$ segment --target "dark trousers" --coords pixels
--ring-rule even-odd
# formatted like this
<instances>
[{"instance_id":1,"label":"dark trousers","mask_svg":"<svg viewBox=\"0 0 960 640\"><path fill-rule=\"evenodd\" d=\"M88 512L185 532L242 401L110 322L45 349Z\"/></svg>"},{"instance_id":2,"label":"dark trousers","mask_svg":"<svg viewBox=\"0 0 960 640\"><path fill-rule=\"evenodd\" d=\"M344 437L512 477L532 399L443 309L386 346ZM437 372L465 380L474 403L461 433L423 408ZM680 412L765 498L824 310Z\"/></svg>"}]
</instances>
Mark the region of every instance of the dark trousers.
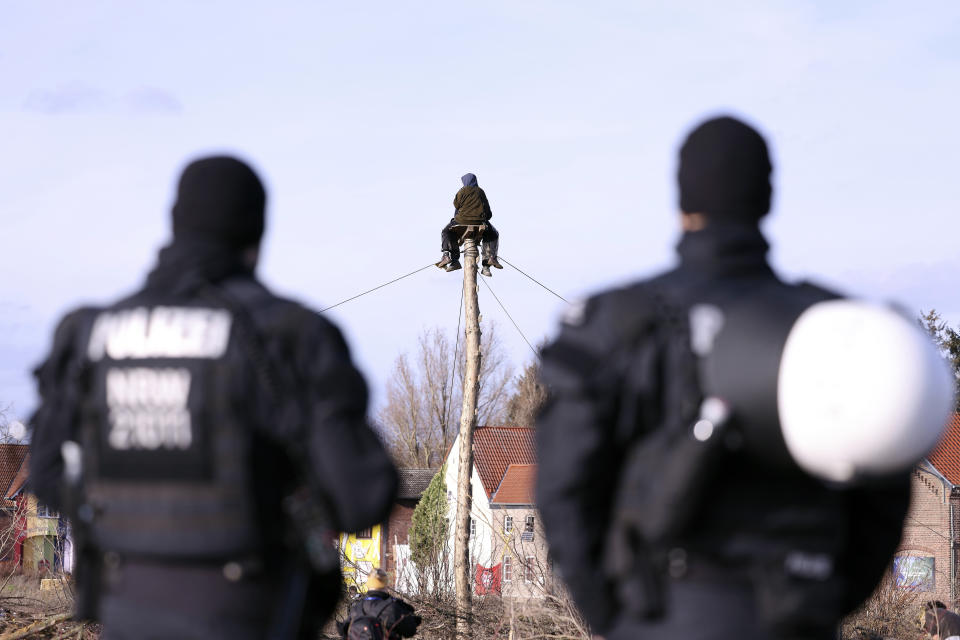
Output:
<instances>
[{"instance_id":1,"label":"dark trousers","mask_svg":"<svg viewBox=\"0 0 960 640\"><path fill-rule=\"evenodd\" d=\"M760 614L754 589L744 583L726 583L714 581L681 581L668 582L668 612L663 619L654 621L637 619L626 616L620 617L606 636L607 640L824 640L835 640L838 636L835 628L826 628L814 631L780 634L771 633L760 621Z\"/></svg>"},{"instance_id":2,"label":"dark trousers","mask_svg":"<svg viewBox=\"0 0 960 640\"><path fill-rule=\"evenodd\" d=\"M102 640L261 640L274 633L278 608L285 605L286 581L281 575L269 575L253 580L227 581L220 566L166 566L159 564L127 563L105 579L106 585L101 598L100 617L104 627ZM332 612L339 598L339 582L309 580L307 587L304 611L300 613L299 632L294 631L290 637L314 640L325 620Z\"/></svg>"},{"instance_id":3,"label":"dark trousers","mask_svg":"<svg viewBox=\"0 0 960 640\"><path fill-rule=\"evenodd\" d=\"M457 260L460 256L459 246L461 241L460 231L456 227L461 225L453 219L441 230L441 247L443 252L449 252L452 259ZM499 239L499 233L489 221L484 223L486 227L481 239L481 242L491 248L496 247ZM496 254L495 248L492 253Z\"/></svg>"}]
</instances>

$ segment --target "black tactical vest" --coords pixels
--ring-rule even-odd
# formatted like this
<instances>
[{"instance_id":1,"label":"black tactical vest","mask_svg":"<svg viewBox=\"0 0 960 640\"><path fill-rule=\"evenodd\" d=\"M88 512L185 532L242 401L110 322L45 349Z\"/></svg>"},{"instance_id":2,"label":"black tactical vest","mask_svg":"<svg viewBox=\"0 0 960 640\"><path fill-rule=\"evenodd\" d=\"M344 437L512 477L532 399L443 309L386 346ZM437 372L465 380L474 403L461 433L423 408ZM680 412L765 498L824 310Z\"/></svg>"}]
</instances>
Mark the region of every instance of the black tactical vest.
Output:
<instances>
[{"instance_id":1,"label":"black tactical vest","mask_svg":"<svg viewBox=\"0 0 960 640\"><path fill-rule=\"evenodd\" d=\"M101 549L131 556L209 560L234 557L257 551L259 543L250 469L253 424L249 416L251 383L239 340L235 312L209 301L168 300L140 305L136 298L92 316L79 346L86 366L86 394L81 431L84 487L93 543Z\"/></svg>"},{"instance_id":2,"label":"black tactical vest","mask_svg":"<svg viewBox=\"0 0 960 640\"><path fill-rule=\"evenodd\" d=\"M795 318L813 303L836 296L813 287L784 285L774 281L768 287L742 291L732 300L708 305L691 304L688 297L667 295L662 289L650 287L648 309L654 312L623 333L659 345L661 423L634 444L626 459L605 557L605 571L616 583L621 600L630 604L638 618L658 618L667 612L665 581L709 568L750 579L758 596L758 615L772 631L818 628L842 616L844 578L835 569L846 540L844 497L841 491L830 491L793 464L780 435L776 406L776 384L781 348ZM706 424L701 405L706 396L724 399L729 415L728 424ZM695 318L700 313L700 324L710 325L709 314L716 314L717 323L706 339ZM710 347L696 348L704 340Z\"/></svg>"}]
</instances>

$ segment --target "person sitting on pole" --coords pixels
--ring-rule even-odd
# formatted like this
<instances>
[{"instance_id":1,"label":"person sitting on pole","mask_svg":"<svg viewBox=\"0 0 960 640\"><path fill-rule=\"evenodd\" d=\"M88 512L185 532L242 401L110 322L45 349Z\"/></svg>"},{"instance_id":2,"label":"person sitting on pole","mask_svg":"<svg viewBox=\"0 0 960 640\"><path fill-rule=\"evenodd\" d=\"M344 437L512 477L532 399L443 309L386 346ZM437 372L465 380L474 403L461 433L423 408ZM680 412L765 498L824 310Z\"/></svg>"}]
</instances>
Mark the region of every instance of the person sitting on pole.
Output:
<instances>
[{"instance_id":1,"label":"person sitting on pole","mask_svg":"<svg viewBox=\"0 0 960 640\"><path fill-rule=\"evenodd\" d=\"M497 258L499 239L499 233L489 221L492 217L492 212L485 193L478 185L476 174L468 173L461 177L463 186L457 193L454 199L455 215L441 232L442 257L435 265L448 271L454 271L462 268L459 259L460 254L459 247L463 234L456 228L462 226L486 226L481 238L483 250L481 274L491 277L490 267L503 268Z\"/></svg>"}]
</instances>

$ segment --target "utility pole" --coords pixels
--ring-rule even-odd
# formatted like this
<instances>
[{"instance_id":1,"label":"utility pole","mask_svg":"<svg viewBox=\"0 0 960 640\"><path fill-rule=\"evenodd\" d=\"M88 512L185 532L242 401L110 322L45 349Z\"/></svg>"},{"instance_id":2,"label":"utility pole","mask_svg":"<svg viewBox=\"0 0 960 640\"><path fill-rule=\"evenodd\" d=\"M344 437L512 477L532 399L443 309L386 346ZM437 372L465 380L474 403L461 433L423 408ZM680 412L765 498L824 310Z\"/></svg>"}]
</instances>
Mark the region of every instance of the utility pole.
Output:
<instances>
[{"instance_id":1,"label":"utility pole","mask_svg":"<svg viewBox=\"0 0 960 640\"><path fill-rule=\"evenodd\" d=\"M473 467L473 436L477 419L477 399L479 391L480 343L479 311L477 289L477 244L481 231L476 227L471 227L465 235L464 246L463 290L465 305L466 332L465 349L466 363L463 392L463 400L459 431L459 461L457 491L457 508L455 526L454 564L457 614L456 632L458 640L470 638L472 587L472 574L469 557L470 514L472 506L471 480Z\"/></svg>"}]
</instances>

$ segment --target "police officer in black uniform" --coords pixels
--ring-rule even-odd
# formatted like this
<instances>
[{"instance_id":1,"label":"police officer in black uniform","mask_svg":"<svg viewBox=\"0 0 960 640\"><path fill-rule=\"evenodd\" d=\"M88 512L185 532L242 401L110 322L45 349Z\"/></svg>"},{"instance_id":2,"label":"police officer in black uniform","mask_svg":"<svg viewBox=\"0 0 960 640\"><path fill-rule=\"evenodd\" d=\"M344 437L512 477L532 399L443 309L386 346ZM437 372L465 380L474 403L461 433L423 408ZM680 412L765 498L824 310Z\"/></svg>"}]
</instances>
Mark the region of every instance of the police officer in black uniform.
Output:
<instances>
[{"instance_id":1,"label":"police officer in black uniform","mask_svg":"<svg viewBox=\"0 0 960 640\"><path fill-rule=\"evenodd\" d=\"M909 497L908 473L862 485L839 487L818 480L794 465L778 432L776 408L776 367L786 330L800 310L838 295L810 284L790 285L780 280L766 262L767 245L758 224L769 209L771 165L765 141L753 128L731 117L721 117L705 121L688 136L680 151L679 179L682 237L678 246L679 266L657 277L594 296L568 313L558 338L543 353L542 375L549 397L536 423L539 456L538 501L555 564L596 635L607 638L698 639L833 638L839 619L870 595L898 544Z\"/></svg>"},{"instance_id":2,"label":"police officer in black uniform","mask_svg":"<svg viewBox=\"0 0 960 640\"><path fill-rule=\"evenodd\" d=\"M173 236L141 290L105 308L82 308L67 315L57 328L50 357L36 370L41 403L32 421L31 486L42 502L71 514L79 539L78 577L81 614L101 619L106 640L134 638L312 638L335 605L341 584L333 541L335 531L365 529L386 517L396 491L396 471L366 420L367 388L338 329L323 317L295 302L275 296L253 275L265 219L265 190L252 168L232 157L206 157L189 164L181 176L173 216Z\"/></svg>"}]
</instances>

